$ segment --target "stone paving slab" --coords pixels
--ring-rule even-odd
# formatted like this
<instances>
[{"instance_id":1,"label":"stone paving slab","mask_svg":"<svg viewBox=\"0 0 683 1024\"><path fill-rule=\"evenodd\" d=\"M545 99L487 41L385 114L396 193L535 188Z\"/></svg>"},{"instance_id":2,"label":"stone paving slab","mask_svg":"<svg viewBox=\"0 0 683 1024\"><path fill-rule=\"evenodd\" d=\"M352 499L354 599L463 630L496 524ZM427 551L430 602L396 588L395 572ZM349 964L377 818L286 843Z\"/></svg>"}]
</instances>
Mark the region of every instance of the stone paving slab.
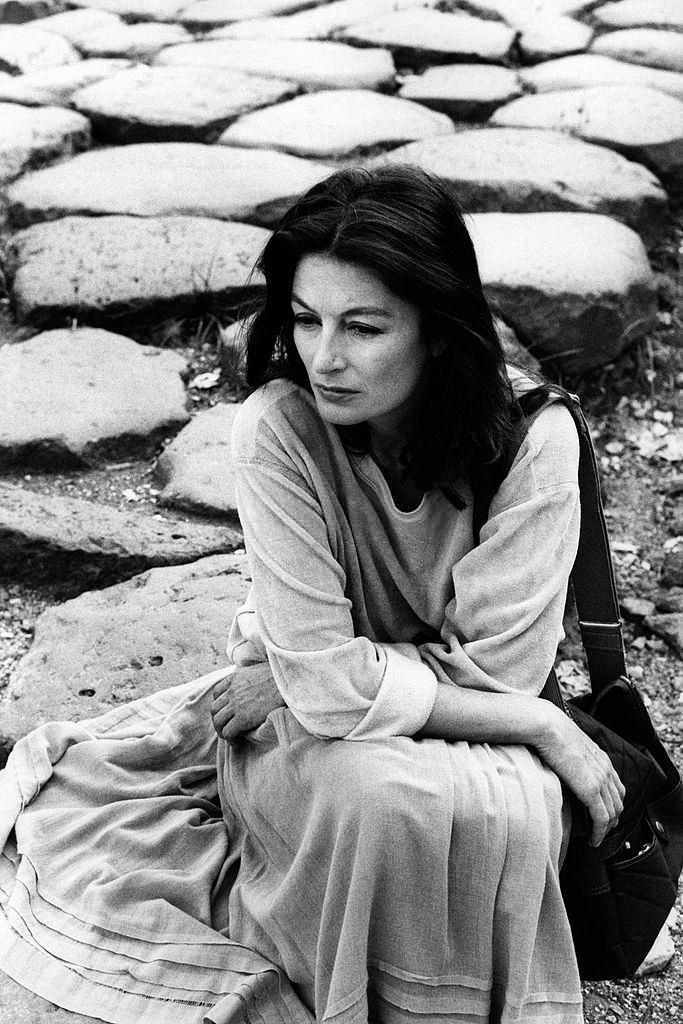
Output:
<instances>
[{"instance_id":1,"label":"stone paving slab","mask_svg":"<svg viewBox=\"0 0 683 1024\"><path fill-rule=\"evenodd\" d=\"M0 466L98 464L104 460L152 454L163 437L174 433L189 420L182 375L186 373L186 361L177 353L139 344L128 338L102 330L81 328L48 331L21 343L0 347Z\"/></svg>"},{"instance_id":2,"label":"stone paving slab","mask_svg":"<svg viewBox=\"0 0 683 1024\"><path fill-rule=\"evenodd\" d=\"M61 9L61 0L0 0L0 24L23 24L52 14Z\"/></svg>"},{"instance_id":3,"label":"stone paving slab","mask_svg":"<svg viewBox=\"0 0 683 1024\"><path fill-rule=\"evenodd\" d=\"M374 163L411 162L451 183L460 202L467 211L534 212L572 210L608 215L624 221L650 239L656 237L664 227L667 196L658 179L647 169L606 148L589 144L558 132L533 129L490 128L464 130L448 138L430 139L402 147L378 159Z\"/></svg>"},{"instance_id":4,"label":"stone paving slab","mask_svg":"<svg viewBox=\"0 0 683 1024\"><path fill-rule=\"evenodd\" d=\"M679 0L650 0L646 3L641 0L618 0L599 7L592 12L592 18L599 26L617 29L643 27L665 29L683 29L683 7Z\"/></svg>"},{"instance_id":5,"label":"stone paving slab","mask_svg":"<svg viewBox=\"0 0 683 1024\"><path fill-rule=\"evenodd\" d=\"M683 184L683 102L656 89L625 86L605 86L525 96L497 109L489 121L497 126L536 127L566 131L584 140L617 149L631 159L649 166L670 188L677 189Z\"/></svg>"},{"instance_id":6,"label":"stone paving slab","mask_svg":"<svg viewBox=\"0 0 683 1024\"><path fill-rule=\"evenodd\" d=\"M270 233L261 227L201 217L174 216L173 218L107 217L68 217L32 226L17 234L12 241L15 268L11 299L21 321L43 324L62 323L70 318L88 321L132 324L143 315L170 315L205 307L213 300L235 305L261 292L262 282L259 276L250 277L256 260L267 241Z\"/></svg>"},{"instance_id":7,"label":"stone paving slab","mask_svg":"<svg viewBox=\"0 0 683 1024\"><path fill-rule=\"evenodd\" d=\"M238 118L260 107L279 103L296 95L297 87L292 83L273 78L264 78L228 71L217 74L215 70L183 67L153 67L141 66L85 88L73 96L73 105L91 120L99 136L120 143L155 141L213 141L221 131Z\"/></svg>"},{"instance_id":8,"label":"stone paving slab","mask_svg":"<svg viewBox=\"0 0 683 1024\"><path fill-rule=\"evenodd\" d=\"M162 504L197 511L236 515L235 478L231 452L231 433L235 417L240 407L240 403L222 403L198 414L165 449L156 464L154 478L156 485L162 488L160 500Z\"/></svg>"},{"instance_id":9,"label":"stone paving slab","mask_svg":"<svg viewBox=\"0 0 683 1024\"><path fill-rule=\"evenodd\" d=\"M74 64L21 75L10 75L0 72L0 102L10 102L33 106L55 105L62 106L69 106L73 94L78 90L112 76L132 66L130 61L119 59L91 58Z\"/></svg>"},{"instance_id":10,"label":"stone paving slab","mask_svg":"<svg viewBox=\"0 0 683 1024\"><path fill-rule=\"evenodd\" d=\"M470 221L484 289L495 311L528 343L578 369L599 365L613 359L654 323L657 306L656 283L643 243L634 231L604 215L563 212L522 214L473 213Z\"/></svg>"},{"instance_id":11,"label":"stone paving slab","mask_svg":"<svg viewBox=\"0 0 683 1024\"><path fill-rule=\"evenodd\" d=\"M596 0L463 0L463 6L480 16L498 18L516 27L534 17L552 16L577 15L594 6Z\"/></svg>"},{"instance_id":12,"label":"stone paving slab","mask_svg":"<svg viewBox=\"0 0 683 1024\"><path fill-rule=\"evenodd\" d=\"M115 507L75 498L37 493L15 484L0 482L0 556L7 579L19 573L22 579L42 577L54 580L67 577L76 579L84 589L108 582L125 579L152 567L185 564L213 554L227 554L242 546L242 534L236 527L187 521L171 514L153 515L140 510L120 511Z\"/></svg>"},{"instance_id":13,"label":"stone paving slab","mask_svg":"<svg viewBox=\"0 0 683 1024\"><path fill-rule=\"evenodd\" d=\"M457 64L430 67L423 74L410 77L399 89L399 94L402 98L415 101L448 115L455 120L480 120L488 118L497 107L509 102L521 95L523 90L517 73L511 69L487 64Z\"/></svg>"},{"instance_id":14,"label":"stone paving slab","mask_svg":"<svg viewBox=\"0 0 683 1024\"><path fill-rule=\"evenodd\" d=\"M148 23L123 24L118 28L105 33L94 32L81 41L79 48L85 56L121 56L133 60L148 61L166 47L189 42L193 38L180 24Z\"/></svg>"},{"instance_id":15,"label":"stone paving slab","mask_svg":"<svg viewBox=\"0 0 683 1024\"><path fill-rule=\"evenodd\" d=\"M6 749L32 729L50 721L77 721L101 715L121 704L184 683L229 664L225 651L230 621L247 596L250 582L245 554L236 553L203 558L186 565L153 569L107 589L89 592L46 611L37 619L32 650L21 660L8 687L0 700L0 746Z\"/></svg>"},{"instance_id":16,"label":"stone paving slab","mask_svg":"<svg viewBox=\"0 0 683 1024\"><path fill-rule=\"evenodd\" d=\"M337 42L300 40L231 40L225 39L169 47L158 54L153 63L164 65L183 65L238 70L252 74L294 81L307 90L362 88L377 89L388 88L394 84L395 69L391 55L387 50L374 48L360 49Z\"/></svg>"},{"instance_id":17,"label":"stone paving slab","mask_svg":"<svg viewBox=\"0 0 683 1024\"><path fill-rule=\"evenodd\" d=\"M404 99L379 94L369 90L340 90L318 92L248 114L236 121L220 137L220 144L274 149L321 159L337 158L380 145L395 145L422 138L452 134L455 130L451 118Z\"/></svg>"},{"instance_id":18,"label":"stone paving slab","mask_svg":"<svg viewBox=\"0 0 683 1024\"><path fill-rule=\"evenodd\" d=\"M591 27L568 17L538 17L532 17L523 25L518 43L523 60L531 64L573 53L585 51L590 44L594 33Z\"/></svg>"},{"instance_id":19,"label":"stone paving slab","mask_svg":"<svg viewBox=\"0 0 683 1024\"><path fill-rule=\"evenodd\" d=\"M628 63L605 56L590 53L568 56L545 62L530 68L520 68L518 74L523 84L532 92L550 92L597 86L622 85L655 88L683 100L683 75L675 72Z\"/></svg>"},{"instance_id":20,"label":"stone paving slab","mask_svg":"<svg viewBox=\"0 0 683 1024\"><path fill-rule=\"evenodd\" d=\"M683 73L683 33L655 29L639 28L619 30L599 36L591 45L591 52L608 56L624 61Z\"/></svg>"},{"instance_id":21,"label":"stone paving slab","mask_svg":"<svg viewBox=\"0 0 683 1024\"><path fill-rule=\"evenodd\" d=\"M248 221L268 225L273 224L297 196L328 175L333 170L329 166L280 153L187 143L150 143L95 151L81 155L68 162L25 176L7 189L12 219L17 226L71 214L97 215L124 214L147 217L171 215L188 215Z\"/></svg>"},{"instance_id":22,"label":"stone paving slab","mask_svg":"<svg viewBox=\"0 0 683 1024\"><path fill-rule=\"evenodd\" d=\"M0 25L0 70L12 74L20 74L63 65L75 63L81 59L78 51L66 40L55 34L38 30L26 25Z\"/></svg>"},{"instance_id":23,"label":"stone paving slab","mask_svg":"<svg viewBox=\"0 0 683 1024\"><path fill-rule=\"evenodd\" d=\"M461 13L446 13L434 10L411 9L390 14L353 25L339 33L338 38L355 45L388 47L393 53L397 63L415 65L431 60L464 60L473 58L502 63L507 58L514 39L514 31L502 23L480 19Z\"/></svg>"},{"instance_id":24,"label":"stone paving slab","mask_svg":"<svg viewBox=\"0 0 683 1024\"><path fill-rule=\"evenodd\" d=\"M27 169L60 157L65 157L88 147L91 141L90 122L78 113L57 107L34 108L16 104L0 103L0 185L7 183Z\"/></svg>"},{"instance_id":25,"label":"stone paving slab","mask_svg":"<svg viewBox=\"0 0 683 1024\"><path fill-rule=\"evenodd\" d=\"M69 7L94 9L107 11L119 15L128 22L147 21L175 21L183 8L188 6L187 0L69 0Z\"/></svg>"},{"instance_id":26,"label":"stone paving slab","mask_svg":"<svg viewBox=\"0 0 683 1024\"><path fill-rule=\"evenodd\" d=\"M177 19L194 28L203 30L233 22L288 14L315 6L321 0L232 0L228 3L223 0L195 0L191 4L186 1Z\"/></svg>"},{"instance_id":27,"label":"stone paving slab","mask_svg":"<svg viewBox=\"0 0 683 1024\"><path fill-rule=\"evenodd\" d=\"M30 26L37 30L52 32L64 38L75 48L80 49L85 40L98 34L106 34L112 31L116 32L124 23L118 16L109 12L96 9L84 8L62 12L36 21Z\"/></svg>"},{"instance_id":28,"label":"stone paving slab","mask_svg":"<svg viewBox=\"0 0 683 1024\"><path fill-rule=\"evenodd\" d=\"M357 22L368 20L385 13L418 7L422 8L435 6L436 0L332 0L327 3L290 15L266 18L250 18L213 30L208 37L212 39L228 38L291 39L325 39Z\"/></svg>"}]
</instances>

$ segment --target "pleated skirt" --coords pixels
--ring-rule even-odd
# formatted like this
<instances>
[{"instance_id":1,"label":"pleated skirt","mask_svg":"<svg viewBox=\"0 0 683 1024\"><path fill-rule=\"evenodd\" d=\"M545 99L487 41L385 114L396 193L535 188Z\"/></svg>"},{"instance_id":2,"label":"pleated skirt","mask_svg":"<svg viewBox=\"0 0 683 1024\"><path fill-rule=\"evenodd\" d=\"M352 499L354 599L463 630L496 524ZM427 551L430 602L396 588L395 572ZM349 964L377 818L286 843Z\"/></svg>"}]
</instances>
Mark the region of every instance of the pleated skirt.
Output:
<instances>
[{"instance_id":1,"label":"pleated skirt","mask_svg":"<svg viewBox=\"0 0 683 1024\"><path fill-rule=\"evenodd\" d=\"M512 1024L578 1024L583 1020L579 979L557 875L568 824L559 781L527 748L404 738L356 743L312 737L286 708L274 711L262 726L232 746L217 740L210 719L211 690L222 671L122 707L88 722L45 725L18 743L0 777L0 965L13 979L63 1007L116 1024L309 1024L314 1020L380 1024Z\"/></svg>"}]
</instances>

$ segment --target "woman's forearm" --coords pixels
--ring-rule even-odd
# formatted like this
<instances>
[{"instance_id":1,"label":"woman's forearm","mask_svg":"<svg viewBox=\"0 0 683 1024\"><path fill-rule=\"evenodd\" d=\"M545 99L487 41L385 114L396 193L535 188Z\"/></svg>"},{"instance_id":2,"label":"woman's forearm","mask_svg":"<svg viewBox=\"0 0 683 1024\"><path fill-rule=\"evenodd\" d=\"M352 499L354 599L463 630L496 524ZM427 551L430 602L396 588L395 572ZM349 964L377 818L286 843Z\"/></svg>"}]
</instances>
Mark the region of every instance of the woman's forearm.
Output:
<instances>
[{"instance_id":1,"label":"woman's forearm","mask_svg":"<svg viewBox=\"0 0 683 1024\"><path fill-rule=\"evenodd\" d=\"M435 702L428 719L416 738L439 738L451 741L465 740L470 742L515 743L536 746L544 742L551 726L552 706L536 697L520 694L495 693L467 689L444 683L439 683Z\"/></svg>"}]
</instances>

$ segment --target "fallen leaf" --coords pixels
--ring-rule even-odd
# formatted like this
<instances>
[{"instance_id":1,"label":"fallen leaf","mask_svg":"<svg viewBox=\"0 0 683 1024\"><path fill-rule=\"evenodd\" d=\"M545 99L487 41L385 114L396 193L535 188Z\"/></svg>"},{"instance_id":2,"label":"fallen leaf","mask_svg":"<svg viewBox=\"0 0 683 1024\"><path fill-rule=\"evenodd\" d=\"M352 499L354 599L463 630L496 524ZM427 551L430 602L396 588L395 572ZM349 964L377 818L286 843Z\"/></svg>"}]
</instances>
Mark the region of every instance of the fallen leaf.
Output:
<instances>
[{"instance_id":1,"label":"fallen leaf","mask_svg":"<svg viewBox=\"0 0 683 1024\"><path fill-rule=\"evenodd\" d=\"M190 383L190 387L201 390L208 390L214 388L219 384L221 373L220 369L199 374Z\"/></svg>"}]
</instances>

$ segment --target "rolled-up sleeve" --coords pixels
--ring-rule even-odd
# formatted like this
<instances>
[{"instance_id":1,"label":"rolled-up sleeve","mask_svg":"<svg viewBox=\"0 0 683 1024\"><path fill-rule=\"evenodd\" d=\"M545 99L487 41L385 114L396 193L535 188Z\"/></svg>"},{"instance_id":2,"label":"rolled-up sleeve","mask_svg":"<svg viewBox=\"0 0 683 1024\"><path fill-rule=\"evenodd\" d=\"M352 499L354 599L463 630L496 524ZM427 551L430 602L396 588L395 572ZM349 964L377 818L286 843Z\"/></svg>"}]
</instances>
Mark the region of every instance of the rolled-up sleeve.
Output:
<instances>
[{"instance_id":1,"label":"rolled-up sleeve","mask_svg":"<svg viewBox=\"0 0 683 1024\"><path fill-rule=\"evenodd\" d=\"M382 644L354 634L350 600L345 594L345 570L332 550L331 531L316 490L304 469L271 439L267 455L254 457L254 444L240 444L239 417L232 440L239 512L252 574L253 595L244 615L252 619L242 623L242 639L253 625L264 647L277 685L293 714L308 731L319 736L356 740L415 734L427 721L436 696L437 678L411 644ZM237 655L241 637L231 637Z\"/></svg>"},{"instance_id":2,"label":"rolled-up sleeve","mask_svg":"<svg viewBox=\"0 0 683 1024\"><path fill-rule=\"evenodd\" d=\"M545 410L534 423L508 475L493 500L488 519L481 532L481 542L453 566L453 597L446 607L440 642L420 645L422 659L442 681L486 691L539 694L554 662L559 641L564 637L562 624L568 581L577 551L580 523L580 503L578 485L578 439L571 414L559 403Z\"/></svg>"}]
</instances>

